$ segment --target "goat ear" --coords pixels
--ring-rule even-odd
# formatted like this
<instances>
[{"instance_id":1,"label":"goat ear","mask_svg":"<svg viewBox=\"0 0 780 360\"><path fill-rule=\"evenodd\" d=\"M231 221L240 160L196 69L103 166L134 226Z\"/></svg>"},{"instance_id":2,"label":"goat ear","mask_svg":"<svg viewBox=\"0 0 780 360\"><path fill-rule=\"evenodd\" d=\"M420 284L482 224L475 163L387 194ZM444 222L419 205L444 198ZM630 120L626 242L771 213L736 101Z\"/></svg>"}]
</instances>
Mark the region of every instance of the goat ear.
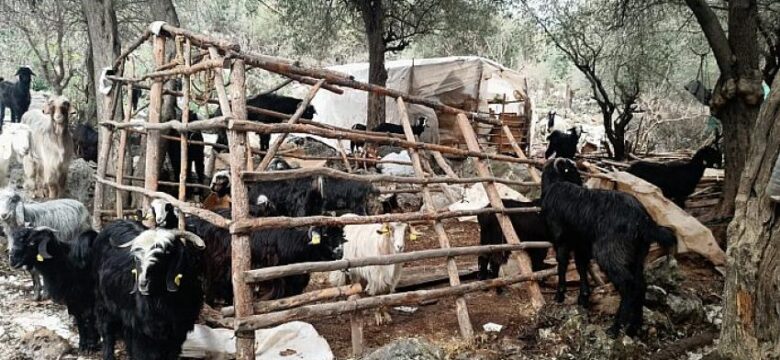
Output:
<instances>
[{"instance_id":1,"label":"goat ear","mask_svg":"<svg viewBox=\"0 0 780 360\"><path fill-rule=\"evenodd\" d=\"M308 237L310 240L309 245L319 245L321 242L321 235L319 231L319 230L312 226L312 227L309 228L308 233Z\"/></svg>"},{"instance_id":2,"label":"goat ear","mask_svg":"<svg viewBox=\"0 0 780 360\"><path fill-rule=\"evenodd\" d=\"M38 247L38 255L37 259L38 261L42 261L45 259L50 259L53 257L48 253L47 248L47 246L51 237L50 236L46 236L39 242Z\"/></svg>"},{"instance_id":3,"label":"goat ear","mask_svg":"<svg viewBox=\"0 0 780 360\"><path fill-rule=\"evenodd\" d=\"M52 114L54 105L52 99L48 99L44 104L42 108L42 112L45 114L49 115Z\"/></svg>"},{"instance_id":4,"label":"goat ear","mask_svg":"<svg viewBox=\"0 0 780 360\"><path fill-rule=\"evenodd\" d=\"M15 208L15 216L17 223L17 225L21 225L20 226L25 224L24 209L24 208L23 204L19 203L18 202ZM15 195L16 198L19 195Z\"/></svg>"},{"instance_id":5,"label":"goat ear","mask_svg":"<svg viewBox=\"0 0 780 360\"><path fill-rule=\"evenodd\" d=\"M182 281L184 274L185 246L176 246L175 257L171 259L166 274L166 287L167 291L172 292L178 291Z\"/></svg>"}]
</instances>

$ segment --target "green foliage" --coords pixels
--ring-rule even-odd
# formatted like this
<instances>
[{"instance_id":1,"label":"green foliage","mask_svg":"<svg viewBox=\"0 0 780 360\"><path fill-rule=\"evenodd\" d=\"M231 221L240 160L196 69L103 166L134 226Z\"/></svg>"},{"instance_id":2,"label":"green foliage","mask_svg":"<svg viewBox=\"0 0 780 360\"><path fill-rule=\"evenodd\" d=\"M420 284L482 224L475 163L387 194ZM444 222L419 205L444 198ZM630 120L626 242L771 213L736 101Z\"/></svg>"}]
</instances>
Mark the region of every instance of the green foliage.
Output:
<instances>
[{"instance_id":1,"label":"green foliage","mask_svg":"<svg viewBox=\"0 0 780 360\"><path fill-rule=\"evenodd\" d=\"M44 79L40 77L33 77L31 84L31 89L34 91L47 91L51 89L51 87L49 83Z\"/></svg>"}]
</instances>

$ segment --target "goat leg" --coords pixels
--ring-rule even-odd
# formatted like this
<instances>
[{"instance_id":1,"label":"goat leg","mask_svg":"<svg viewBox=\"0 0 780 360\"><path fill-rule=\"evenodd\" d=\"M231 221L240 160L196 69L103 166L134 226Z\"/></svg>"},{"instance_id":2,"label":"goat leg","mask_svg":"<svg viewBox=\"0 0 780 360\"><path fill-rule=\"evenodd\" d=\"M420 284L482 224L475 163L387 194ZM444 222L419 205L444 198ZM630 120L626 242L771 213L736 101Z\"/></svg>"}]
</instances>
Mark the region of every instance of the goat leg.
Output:
<instances>
[{"instance_id":1,"label":"goat leg","mask_svg":"<svg viewBox=\"0 0 780 360\"><path fill-rule=\"evenodd\" d=\"M556 292L555 301L559 303L563 303L565 299L566 285L566 275L568 267L569 259L569 250L568 246L561 245L556 248L556 257L558 272L558 287Z\"/></svg>"},{"instance_id":2,"label":"goat leg","mask_svg":"<svg viewBox=\"0 0 780 360\"><path fill-rule=\"evenodd\" d=\"M580 286L578 300L578 304L584 308L588 308L589 304L590 288L588 278L588 274L590 258L585 252L585 249L577 249L580 251L575 251L575 263L580 279Z\"/></svg>"},{"instance_id":3,"label":"goat leg","mask_svg":"<svg viewBox=\"0 0 780 360\"><path fill-rule=\"evenodd\" d=\"M29 272L32 278L33 284L33 288L34 300L37 301L43 301L42 286L41 281L39 273L36 270L32 269Z\"/></svg>"}]
</instances>

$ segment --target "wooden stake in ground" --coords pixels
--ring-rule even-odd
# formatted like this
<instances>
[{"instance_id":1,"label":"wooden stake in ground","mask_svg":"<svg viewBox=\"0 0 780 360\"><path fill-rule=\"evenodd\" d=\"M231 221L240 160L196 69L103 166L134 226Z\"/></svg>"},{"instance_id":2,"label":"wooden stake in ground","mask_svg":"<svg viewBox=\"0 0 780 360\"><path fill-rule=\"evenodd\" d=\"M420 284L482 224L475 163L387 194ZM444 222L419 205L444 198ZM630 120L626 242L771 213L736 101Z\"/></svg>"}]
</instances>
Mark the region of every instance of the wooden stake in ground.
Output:
<instances>
[{"instance_id":1,"label":"wooden stake in ground","mask_svg":"<svg viewBox=\"0 0 780 360\"><path fill-rule=\"evenodd\" d=\"M145 178L144 185L145 189L149 191L156 192L158 187L160 156L160 130L148 130L146 140ZM163 81L160 79L154 79L150 93L149 115L148 122L152 124L160 123L161 118ZM165 58L165 50L166 38L162 36L155 36L153 42L153 54L156 66L160 66L164 64ZM144 197L143 208L147 210L150 206L150 201L148 197Z\"/></svg>"},{"instance_id":2,"label":"wooden stake in ground","mask_svg":"<svg viewBox=\"0 0 780 360\"><path fill-rule=\"evenodd\" d=\"M472 341L474 334L467 307L464 296L460 296L456 298L456 312L461 334L466 341ZM416 142L408 117L407 110L403 100L400 96L397 100L401 121L407 140L411 142ZM433 221L434 229L438 237L441 248L445 249L450 247L450 243L449 238L441 222L437 220ZM460 280L456 263L454 258L451 257L447 259L447 268L450 279L450 286L456 286L460 285ZM424 174L419 155L414 147L408 149L417 178L423 178ZM435 213L436 211L432 196L426 184L422 185L424 204L428 213Z\"/></svg>"},{"instance_id":3,"label":"wooden stake in ground","mask_svg":"<svg viewBox=\"0 0 780 360\"><path fill-rule=\"evenodd\" d=\"M188 141L188 133L181 132L180 141L180 153L181 157L180 164L180 170L178 196L179 201L186 201L186 180L189 173ZM182 114L182 123L186 126L189 122L190 109L189 109L191 86L191 79L189 74L185 74L182 79L184 104L181 110ZM191 46L189 38L184 38L184 43L182 51L184 59L184 66L189 68L191 60ZM185 226L185 217L180 215L178 226L180 230L184 230ZM179 51L178 46L179 45L177 40L177 51Z\"/></svg>"},{"instance_id":4,"label":"wooden stake in ground","mask_svg":"<svg viewBox=\"0 0 780 360\"><path fill-rule=\"evenodd\" d=\"M465 115L459 114L457 117L457 122L466 142L468 149L475 152L481 150L477 141L476 135ZM496 213L497 218L504 236L509 244L519 244L520 240L509 218L505 215L500 213ZM532 281L527 283L527 290L534 308L539 309L544 305L545 301L538 284ZM503 202L493 182L486 182L484 186L492 207L498 209L503 209ZM525 251L518 251L513 253L517 260L522 274L532 274L530 258ZM474 163L477 173L481 176L490 176L490 172L488 168L481 159L475 158Z\"/></svg>"}]
</instances>

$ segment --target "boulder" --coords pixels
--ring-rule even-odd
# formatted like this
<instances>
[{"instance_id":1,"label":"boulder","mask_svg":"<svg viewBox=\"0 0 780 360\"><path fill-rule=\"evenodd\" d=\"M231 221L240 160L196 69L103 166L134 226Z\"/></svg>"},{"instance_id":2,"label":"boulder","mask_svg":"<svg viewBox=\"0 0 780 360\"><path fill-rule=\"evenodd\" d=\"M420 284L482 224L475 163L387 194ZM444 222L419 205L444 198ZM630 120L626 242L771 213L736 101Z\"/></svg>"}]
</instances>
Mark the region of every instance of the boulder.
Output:
<instances>
[{"instance_id":1,"label":"boulder","mask_svg":"<svg viewBox=\"0 0 780 360\"><path fill-rule=\"evenodd\" d=\"M44 328L39 328L31 332L28 332L23 335L19 344L19 351L33 359L61 359L66 355L72 353L74 349L71 346L68 341L51 330Z\"/></svg>"},{"instance_id":2,"label":"boulder","mask_svg":"<svg viewBox=\"0 0 780 360\"><path fill-rule=\"evenodd\" d=\"M364 360L442 360L444 357L442 350L424 340L413 338L407 338L394 341L376 350L364 358Z\"/></svg>"},{"instance_id":3,"label":"boulder","mask_svg":"<svg viewBox=\"0 0 780 360\"><path fill-rule=\"evenodd\" d=\"M80 158L77 158L72 161L69 169L66 188L70 198L77 200L82 203L90 209L92 208L95 185L95 176L96 170L91 167L88 162Z\"/></svg>"}]
</instances>

